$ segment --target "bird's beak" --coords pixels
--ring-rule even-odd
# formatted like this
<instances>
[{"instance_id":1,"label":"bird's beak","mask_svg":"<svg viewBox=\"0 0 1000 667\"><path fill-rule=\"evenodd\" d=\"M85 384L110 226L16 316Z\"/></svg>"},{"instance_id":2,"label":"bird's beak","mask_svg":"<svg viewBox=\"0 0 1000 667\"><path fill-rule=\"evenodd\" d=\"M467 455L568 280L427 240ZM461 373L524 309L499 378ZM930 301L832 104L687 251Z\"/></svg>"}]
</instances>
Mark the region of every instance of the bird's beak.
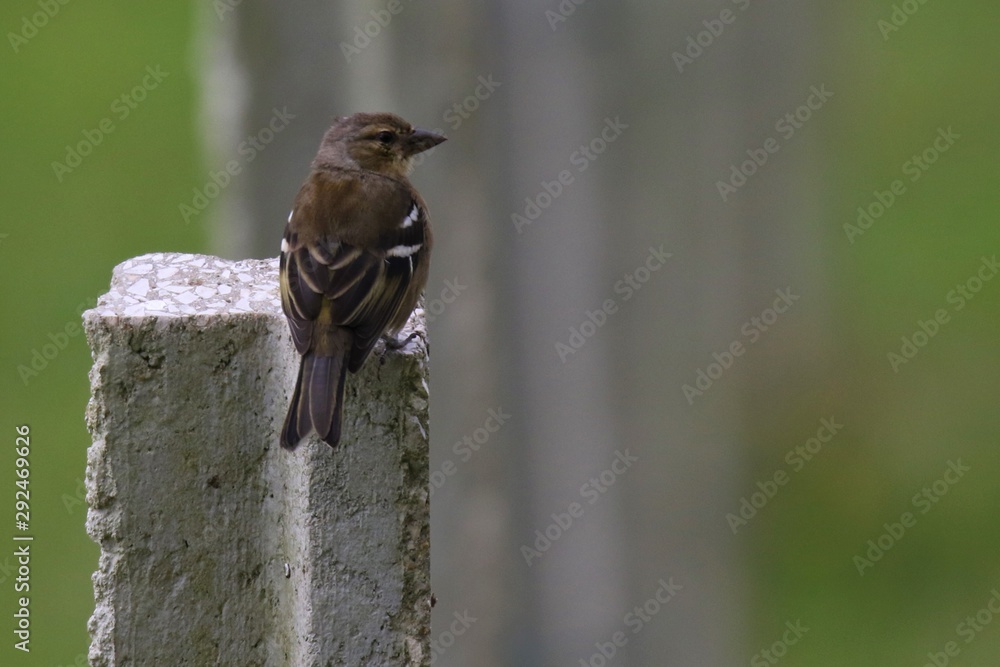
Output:
<instances>
[{"instance_id":1,"label":"bird's beak","mask_svg":"<svg viewBox=\"0 0 1000 667\"><path fill-rule=\"evenodd\" d=\"M448 138L442 134L416 127L410 136L407 143L407 153L412 156L418 154L436 146L444 141Z\"/></svg>"}]
</instances>

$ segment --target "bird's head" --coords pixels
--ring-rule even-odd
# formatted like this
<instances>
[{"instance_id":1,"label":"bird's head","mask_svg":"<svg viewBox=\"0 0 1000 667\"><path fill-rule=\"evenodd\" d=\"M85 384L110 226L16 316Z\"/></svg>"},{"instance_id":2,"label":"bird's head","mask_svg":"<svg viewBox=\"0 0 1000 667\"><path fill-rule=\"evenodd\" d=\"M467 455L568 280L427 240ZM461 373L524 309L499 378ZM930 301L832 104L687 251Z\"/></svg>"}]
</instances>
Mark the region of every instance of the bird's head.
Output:
<instances>
[{"instance_id":1,"label":"bird's head","mask_svg":"<svg viewBox=\"0 0 1000 667\"><path fill-rule=\"evenodd\" d=\"M411 171L413 156L436 146L447 139L444 135L414 127L399 116L389 113L358 113L338 118L325 134L318 154L314 163L315 167L330 166L363 169L402 179Z\"/></svg>"}]
</instances>

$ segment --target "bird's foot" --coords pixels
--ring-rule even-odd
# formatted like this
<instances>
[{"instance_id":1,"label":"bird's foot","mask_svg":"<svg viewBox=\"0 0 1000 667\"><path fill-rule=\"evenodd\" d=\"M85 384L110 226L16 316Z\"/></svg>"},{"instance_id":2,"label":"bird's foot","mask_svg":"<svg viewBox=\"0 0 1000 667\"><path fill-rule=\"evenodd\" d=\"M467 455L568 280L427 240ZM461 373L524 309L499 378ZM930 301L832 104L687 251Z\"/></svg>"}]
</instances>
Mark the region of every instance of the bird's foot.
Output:
<instances>
[{"instance_id":1,"label":"bird's foot","mask_svg":"<svg viewBox=\"0 0 1000 667\"><path fill-rule=\"evenodd\" d=\"M418 337L417 332L413 332L404 338L400 339L388 334L384 334L382 338L385 343L386 349L395 351L403 348L409 344L414 339Z\"/></svg>"},{"instance_id":2,"label":"bird's foot","mask_svg":"<svg viewBox=\"0 0 1000 667\"><path fill-rule=\"evenodd\" d=\"M413 332L401 339L397 339L395 336L388 334L383 334L382 339L384 342L384 347L378 354L380 365L385 363L387 353L391 351L397 351L405 347L413 340L418 337L418 332Z\"/></svg>"}]
</instances>

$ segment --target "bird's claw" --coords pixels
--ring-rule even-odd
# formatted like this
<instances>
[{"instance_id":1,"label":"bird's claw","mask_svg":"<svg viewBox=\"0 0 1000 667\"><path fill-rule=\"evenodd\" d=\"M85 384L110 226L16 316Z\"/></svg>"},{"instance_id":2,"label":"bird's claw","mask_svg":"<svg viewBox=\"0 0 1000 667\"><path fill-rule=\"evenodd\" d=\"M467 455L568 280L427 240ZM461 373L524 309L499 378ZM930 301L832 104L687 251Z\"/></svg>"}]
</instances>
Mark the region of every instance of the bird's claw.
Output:
<instances>
[{"instance_id":1,"label":"bird's claw","mask_svg":"<svg viewBox=\"0 0 1000 667\"><path fill-rule=\"evenodd\" d=\"M398 339L391 335L386 334L382 337L385 343L386 349L395 351L403 348L409 344L414 339L419 335L415 332L409 333L409 335L402 339Z\"/></svg>"}]
</instances>

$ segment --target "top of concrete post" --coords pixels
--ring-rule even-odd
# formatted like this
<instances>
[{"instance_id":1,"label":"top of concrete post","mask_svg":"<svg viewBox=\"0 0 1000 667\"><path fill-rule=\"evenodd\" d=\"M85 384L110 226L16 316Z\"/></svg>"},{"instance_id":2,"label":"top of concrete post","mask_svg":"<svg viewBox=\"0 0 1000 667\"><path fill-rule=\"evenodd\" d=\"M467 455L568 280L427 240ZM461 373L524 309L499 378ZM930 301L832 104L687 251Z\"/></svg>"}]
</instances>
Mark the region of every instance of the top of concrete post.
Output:
<instances>
[{"instance_id":1,"label":"top of concrete post","mask_svg":"<svg viewBox=\"0 0 1000 667\"><path fill-rule=\"evenodd\" d=\"M114 269L111 288L88 314L105 317L123 316L128 317L154 316L158 317L208 315L231 313L254 313L277 316L281 314L278 286L278 259L230 261L211 256L170 253L156 253L139 256L121 263Z\"/></svg>"}]
</instances>

